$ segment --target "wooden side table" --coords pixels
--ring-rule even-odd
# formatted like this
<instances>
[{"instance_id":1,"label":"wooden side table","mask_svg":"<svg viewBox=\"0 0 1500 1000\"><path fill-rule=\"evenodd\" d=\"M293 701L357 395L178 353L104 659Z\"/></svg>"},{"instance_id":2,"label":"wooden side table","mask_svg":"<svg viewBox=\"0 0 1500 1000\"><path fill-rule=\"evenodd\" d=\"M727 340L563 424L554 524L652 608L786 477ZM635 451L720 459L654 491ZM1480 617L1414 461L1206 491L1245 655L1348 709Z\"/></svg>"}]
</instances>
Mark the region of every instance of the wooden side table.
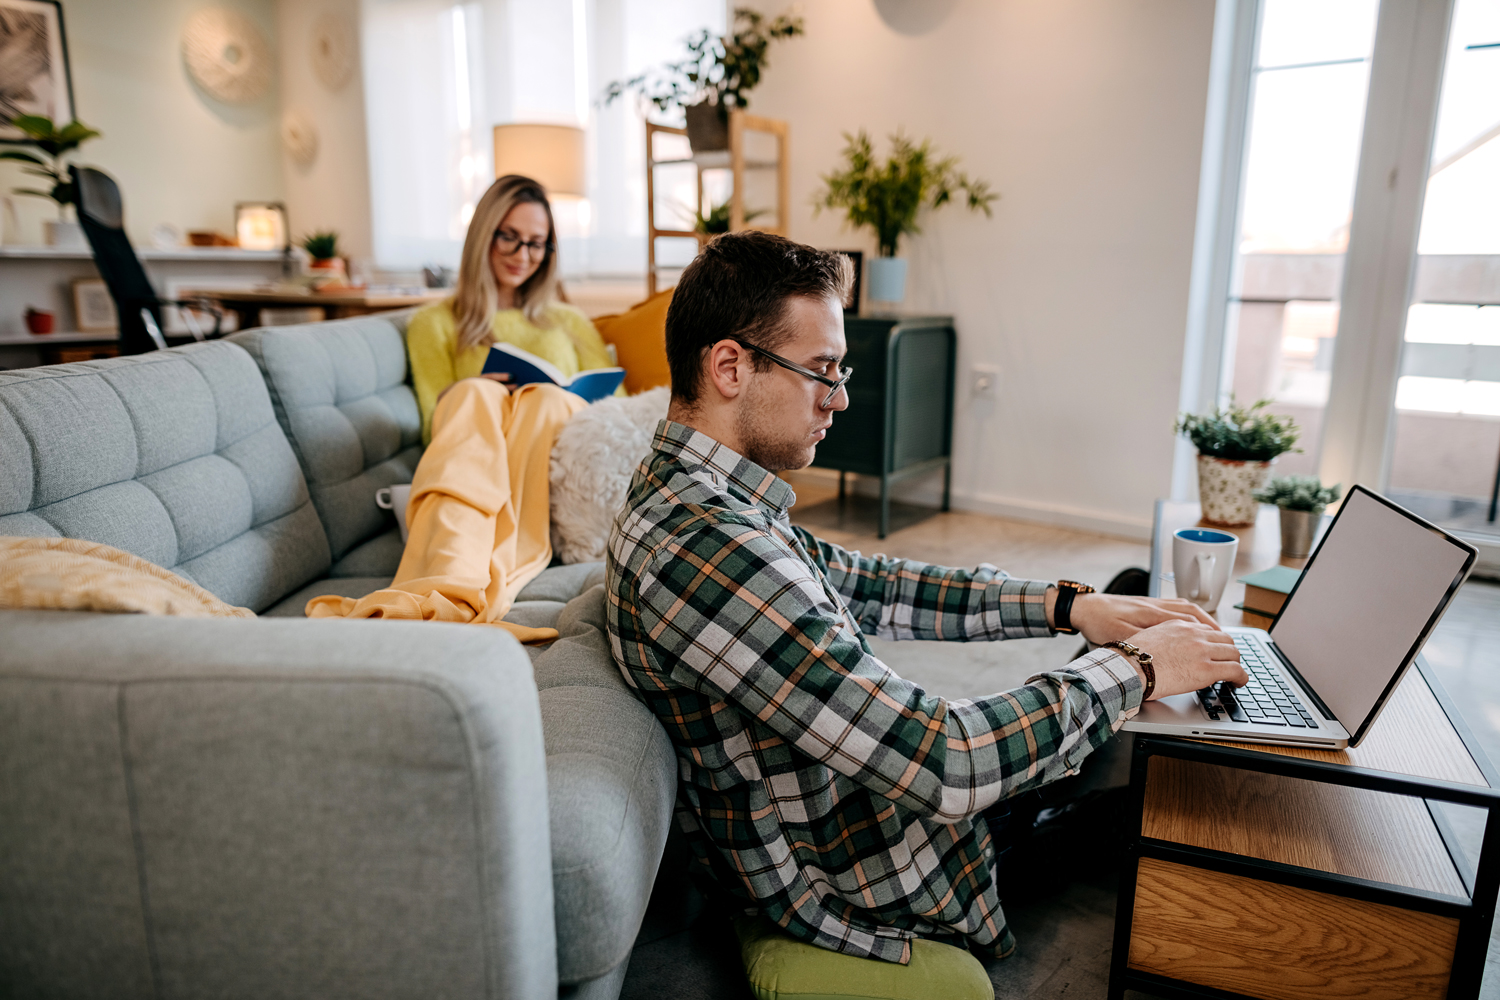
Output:
<instances>
[{"instance_id":1,"label":"wooden side table","mask_svg":"<svg viewBox=\"0 0 1500 1000\"><path fill-rule=\"evenodd\" d=\"M1358 996L1379 998L1476 997L1479 993L1500 875L1500 780L1424 661L1419 658L1360 747L1337 752L1136 735L1130 780L1134 835L1121 880L1109 996L1138 988L1161 996L1303 1000ZM1468 860L1439 802L1485 810L1484 832L1477 867ZM1196 505L1157 506L1157 538L1197 522ZM1280 550L1241 536L1246 572L1274 565ZM1152 591L1161 593L1160 560L1154 555Z\"/></svg>"},{"instance_id":2,"label":"wooden side table","mask_svg":"<svg viewBox=\"0 0 1500 1000\"><path fill-rule=\"evenodd\" d=\"M835 418L823 442L818 445L815 466L840 471L840 501L844 498L844 474L848 472L880 477L879 538L888 534L891 483L941 468L944 477L941 510L949 510L951 483L951 453L956 335L951 316L851 316L846 318L847 362L856 372L848 384L849 406Z\"/></svg>"}]
</instances>

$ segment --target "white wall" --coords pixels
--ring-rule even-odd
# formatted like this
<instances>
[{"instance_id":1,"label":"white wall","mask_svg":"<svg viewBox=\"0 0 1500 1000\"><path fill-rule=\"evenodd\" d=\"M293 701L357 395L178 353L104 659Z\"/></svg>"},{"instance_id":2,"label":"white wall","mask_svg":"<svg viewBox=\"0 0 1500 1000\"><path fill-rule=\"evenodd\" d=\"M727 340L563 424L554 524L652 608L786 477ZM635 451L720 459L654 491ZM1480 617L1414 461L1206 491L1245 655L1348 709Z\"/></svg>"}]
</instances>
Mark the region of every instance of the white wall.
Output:
<instances>
[{"instance_id":1,"label":"white wall","mask_svg":"<svg viewBox=\"0 0 1500 1000\"><path fill-rule=\"evenodd\" d=\"M837 166L844 132L864 127L881 140L899 127L916 138L927 137L1002 194L992 221L950 206L922 220L924 232L902 246L911 263L906 310L953 313L960 339L954 487L956 507L1138 536L1148 534L1153 500L1169 490L1209 64L1214 4L1199 0L808 0L802 6L808 35L775 46L763 85L752 96L752 110L792 123L792 237L821 246L875 250L871 236L845 231L837 215L814 216L810 205L821 174ZM969 369L975 362L1001 365L1000 398L991 404L971 398ZM770 0L759 9L778 13L786 4ZM904 29L899 32L881 19L880 8Z\"/></svg>"},{"instance_id":2,"label":"white wall","mask_svg":"<svg viewBox=\"0 0 1500 1000\"><path fill-rule=\"evenodd\" d=\"M361 38L359 0L323 0L317 4L301 0L276 0L283 110L298 110L315 124L319 137L318 157L308 166L297 165L283 153L279 153L290 227L294 240L311 231L331 229L339 234L339 252L352 257L369 257L372 253L370 194L363 75L358 64L343 87L333 91L316 76L311 54L315 21L324 11L345 16L354 27L355 42Z\"/></svg>"},{"instance_id":3,"label":"white wall","mask_svg":"<svg viewBox=\"0 0 1500 1000\"><path fill-rule=\"evenodd\" d=\"M252 105L227 105L214 101L194 86L181 58L180 32L188 17L205 3L193 0L65 0L64 15L78 117L104 134L84 146L75 160L108 171L122 186L128 234L139 244L149 245L152 228L167 222L183 231L206 228L232 235L234 204L239 201L282 198L283 186L279 155L277 86ZM14 197L20 226L4 236L9 242L42 243L41 220L57 217L54 203L37 198ZM248 16L259 28L273 53L277 48L273 0L215 0ZM11 163L0 167L0 190L7 192L30 181Z\"/></svg>"}]
</instances>

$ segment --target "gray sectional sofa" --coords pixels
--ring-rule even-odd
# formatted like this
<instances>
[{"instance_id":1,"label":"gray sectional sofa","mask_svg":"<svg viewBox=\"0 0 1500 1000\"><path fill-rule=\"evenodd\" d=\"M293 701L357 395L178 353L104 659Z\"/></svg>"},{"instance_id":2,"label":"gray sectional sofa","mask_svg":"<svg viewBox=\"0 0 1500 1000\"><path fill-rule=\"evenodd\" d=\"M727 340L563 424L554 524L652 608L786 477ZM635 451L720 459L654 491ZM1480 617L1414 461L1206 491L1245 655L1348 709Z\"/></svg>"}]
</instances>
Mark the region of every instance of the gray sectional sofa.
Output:
<instances>
[{"instance_id":1,"label":"gray sectional sofa","mask_svg":"<svg viewBox=\"0 0 1500 1000\"><path fill-rule=\"evenodd\" d=\"M243 332L226 340L127 358L0 373L0 534L75 537L108 543L172 569L261 620L197 620L50 611L0 611L0 982L3 995L145 997L616 997L664 849L677 765L664 731L627 689L608 656L600 564L551 567L523 590L510 618L559 628L562 638L545 649L523 647L501 630L427 623L305 620L300 609L315 594L362 595L391 579L402 549L391 515L373 503L376 488L409 480L420 454L417 406L406 382L403 314Z\"/></svg>"}]
</instances>

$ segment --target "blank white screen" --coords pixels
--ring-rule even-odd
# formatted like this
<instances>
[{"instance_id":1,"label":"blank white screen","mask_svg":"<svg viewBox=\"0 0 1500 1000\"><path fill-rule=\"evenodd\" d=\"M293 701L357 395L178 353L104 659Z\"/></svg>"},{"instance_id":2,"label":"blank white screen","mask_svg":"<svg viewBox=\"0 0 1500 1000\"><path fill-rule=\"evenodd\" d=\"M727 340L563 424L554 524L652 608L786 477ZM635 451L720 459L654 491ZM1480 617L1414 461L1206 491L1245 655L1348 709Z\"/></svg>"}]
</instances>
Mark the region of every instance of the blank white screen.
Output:
<instances>
[{"instance_id":1,"label":"blank white screen","mask_svg":"<svg viewBox=\"0 0 1500 1000\"><path fill-rule=\"evenodd\" d=\"M1271 632L1277 645L1352 735L1363 723L1462 568L1468 553L1447 539L1362 492L1352 491L1337 519Z\"/></svg>"}]
</instances>

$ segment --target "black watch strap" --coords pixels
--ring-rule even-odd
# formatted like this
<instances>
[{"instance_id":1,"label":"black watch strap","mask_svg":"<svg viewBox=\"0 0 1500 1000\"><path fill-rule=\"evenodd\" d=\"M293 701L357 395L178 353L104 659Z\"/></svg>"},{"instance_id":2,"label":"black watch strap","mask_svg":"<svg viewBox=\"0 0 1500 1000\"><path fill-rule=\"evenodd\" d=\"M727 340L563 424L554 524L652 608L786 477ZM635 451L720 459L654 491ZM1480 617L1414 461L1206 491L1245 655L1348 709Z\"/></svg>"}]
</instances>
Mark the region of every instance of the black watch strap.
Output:
<instances>
[{"instance_id":1,"label":"black watch strap","mask_svg":"<svg viewBox=\"0 0 1500 1000\"><path fill-rule=\"evenodd\" d=\"M1079 630L1071 624L1071 609L1075 598L1080 594L1094 593L1095 589L1088 585L1069 580L1061 580L1057 582L1058 595L1054 606L1053 621L1054 630L1063 634L1077 634Z\"/></svg>"}]
</instances>

